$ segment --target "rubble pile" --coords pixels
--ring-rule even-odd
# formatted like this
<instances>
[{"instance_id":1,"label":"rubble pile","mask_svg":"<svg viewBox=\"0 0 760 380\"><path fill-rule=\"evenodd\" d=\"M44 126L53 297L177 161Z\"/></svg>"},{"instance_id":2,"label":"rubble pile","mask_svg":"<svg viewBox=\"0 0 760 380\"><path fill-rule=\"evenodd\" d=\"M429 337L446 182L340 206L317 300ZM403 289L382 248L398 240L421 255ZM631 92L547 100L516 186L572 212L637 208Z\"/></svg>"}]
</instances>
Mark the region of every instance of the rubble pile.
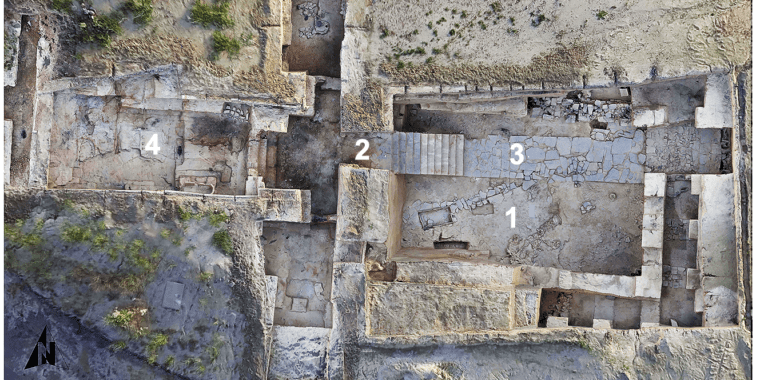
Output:
<instances>
[{"instance_id":1,"label":"rubble pile","mask_svg":"<svg viewBox=\"0 0 760 380\"><path fill-rule=\"evenodd\" d=\"M631 108L629 104L618 102L596 100L592 100L582 93L576 98L565 98L551 97L529 98L530 118L541 118L549 120L559 119L563 119L568 123L597 121L602 123L615 122L622 125L631 122Z\"/></svg>"}]
</instances>

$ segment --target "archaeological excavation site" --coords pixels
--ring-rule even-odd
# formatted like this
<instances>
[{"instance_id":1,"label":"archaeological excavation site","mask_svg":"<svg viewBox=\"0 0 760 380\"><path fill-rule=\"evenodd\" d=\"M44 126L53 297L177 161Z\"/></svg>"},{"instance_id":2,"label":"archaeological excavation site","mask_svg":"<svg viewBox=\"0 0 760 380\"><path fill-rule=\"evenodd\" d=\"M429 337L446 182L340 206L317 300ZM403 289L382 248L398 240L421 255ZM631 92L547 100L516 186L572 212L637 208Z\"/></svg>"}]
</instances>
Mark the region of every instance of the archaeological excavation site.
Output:
<instances>
[{"instance_id":1,"label":"archaeological excavation site","mask_svg":"<svg viewBox=\"0 0 760 380\"><path fill-rule=\"evenodd\" d=\"M5 3L4 180L5 375L10 378L111 379L446 379L748 379L752 377L751 185L752 127L751 1L743 0L686 1L677 6L635 0L612 6L581 1L549 2L434 0L13 0Z\"/></svg>"}]
</instances>

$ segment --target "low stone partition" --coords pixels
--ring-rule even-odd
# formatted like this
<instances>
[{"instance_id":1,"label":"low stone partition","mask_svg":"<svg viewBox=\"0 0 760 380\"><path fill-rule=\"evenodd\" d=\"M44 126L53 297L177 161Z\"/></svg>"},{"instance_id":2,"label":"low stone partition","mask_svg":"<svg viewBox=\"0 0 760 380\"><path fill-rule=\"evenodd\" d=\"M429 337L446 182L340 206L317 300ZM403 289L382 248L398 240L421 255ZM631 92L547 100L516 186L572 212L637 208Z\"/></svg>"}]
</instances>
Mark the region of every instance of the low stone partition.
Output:
<instances>
[{"instance_id":1,"label":"low stone partition","mask_svg":"<svg viewBox=\"0 0 760 380\"><path fill-rule=\"evenodd\" d=\"M662 107L650 108L637 108L633 110L633 126L637 128L662 126L667 123L667 107L661 106Z\"/></svg>"},{"instance_id":2,"label":"low stone partition","mask_svg":"<svg viewBox=\"0 0 760 380\"><path fill-rule=\"evenodd\" d=\"M513 285L513 274L516 268L498 265L479 264L459 262L452 262L448 263L440 262L421 261L417 262L396 262L396 281L400 282L475 287L498 289L511 289Z\"/></svg>"},{"instance_id":3,"label":"low stone partition","mask_svg":"<svg viewBox=\"0 0 760 380\"><path fill-rule=\"evenodd\" d=\"M662 259L664 224L664 204L667 186L667 175L663 173L646 173L644 177L644 205L642 239L642 246L644 251L642 271L641 276L637 277L635 296L647 298L660 298L662 282Z\"/></svg>"},{"instance_id":4,"label":"low stone partition","mask_svg":"<svg viewBox=\"0 0 760 380\"><path fill-rule=\"evenodd\" d=\"M732 128L733 124L733 107L732 103L733 95L733 86L731 78L727 73L715 73L708 75L705 87L704 107L696 107L695 112L695 128Z\"/></svg>"},{"instance_id":5,"label":"low stone partition","mask_svg":"<svg viewBox=\"0 0 760 380\"><path fill-rule=\"evenodd\" d=\"M709 327L720 326L729 326L738 324L737 264L734 210L734 190L733 173L724 175L700 175L692 176L692 188L699 187L699 223L697 245L697 264L701 279L700 285L695 294L695 309L703 311L703 326ZM692 273L692 284L694 281L695 273Z\"/></svg>"}]
</instances>

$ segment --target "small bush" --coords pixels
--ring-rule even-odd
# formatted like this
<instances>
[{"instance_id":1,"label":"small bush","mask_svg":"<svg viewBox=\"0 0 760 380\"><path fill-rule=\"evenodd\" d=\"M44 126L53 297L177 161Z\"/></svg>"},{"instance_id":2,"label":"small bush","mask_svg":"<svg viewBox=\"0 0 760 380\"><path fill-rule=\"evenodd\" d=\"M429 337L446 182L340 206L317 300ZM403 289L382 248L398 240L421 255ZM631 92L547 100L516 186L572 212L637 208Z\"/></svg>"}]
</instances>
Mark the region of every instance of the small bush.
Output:
<instances>
[{"instance_id":1,"label":"small bush","mask_svg":"<svg viewBox=\"0 0 760 380\"><path fill-rule=\"evenodd\" d=\"M502 5L498 2L494 2L490 4L490 6L494 13L499 13L503 11L503 9Z\"/></svg>"},{"instance_id":2,"label":"small bush","mask_svg":"<svg viewBox=\"0 0 760 380\"><path fill-rule=\"evenodd\" d=\"M231 239L228 232L225 230L220 230L215 232L213 236L213 241L214 245L224 252L225 254L230 255L233 253L233 247Z\"/></svg>"},{"instance_id":3,"label":"small bush","mask_svg":"<svg viewBox=\"0 0 760 380\"><path fill-rule=\"evenodd\" d=\"M65 226L61 236L64 241L70 243L80 243L89 242L92 238L92 233L89 229L82 226L73 225Z\"/></svg>"},{"instance_id":4,"label":"small bush","mask_svg":"<svg viewBox=\"0 0 760 380\"><path fill-rule=\"evenodd\" d=\"M442 17L440 19L436 21L436 24L439 25L442 23L447 21L446 18Z\"/></svg>"},{"instance_id":5,"label":"small bush","mask_svg":"<svg viewBox=\"0 0 760 380\"><path fill-rule=\"evenodd\" d=\"M128 310L120 310L116 309L112 314L106 315L104 319L106 324L126 329L129 327L135 316L135 312Z\"/></svg>"},{"instance_id":6,"label":"small bush","mask_svg":"<svg viewBox=\"0 0 760 380\"><path fill-rule=\"evenodd\" d=\"M164 363L165 368L166 367L170 367L174 364L175 360L175 357L172 355L171 355L167 357Z\"/></svg>"},{"instance_id":7,"label":"small bush","mask_svg":"<svg viewBox=\"0 0 760 380\"><path fill-rule=\"evenodd\" d=\"M109 47L112 41L111 35L122 35L122 29L120 25L122 15L116 12L109 15L99 16L95 16L93 20L89 23L83 23L83 34L82 38L84 42L94 42L103 47Z\"/></svg>"},{"instance_id":8,"label":"small bush","mask_svg":"<svg viewBox=\"0 0 760 380\"><path fill-rule=\"evenodd\" d=\"M70 0L52 0L52 5L53 9L63 12L70 13L72 13L71 9L72 1Z\"/></svg>"},{"instance_id":9,"label":"small bush","mask_svg":"<svg viewBox=\"0 0 760 380\"><path fill-rule=\"evenodd\" d=\"M397 69L404 69L405 65L403 61L399 61L397 64Z\"/></svg>"},{"instance_id":10,"label":"small bush","mask_svg":"<svg viewBox=\"0 0 760 380\"><path fill-rule=\"evenodd\" d=\"M184 252L185 256L189 256L190 253L196 248L195 246L191 246L191 247L186 248Z\"/></svg>"},{"instance_id":11,"label":"small bush","mask_svg":"<svg viewBox=\"0 0 760 380\"><path fill-rule=\"evenodd\" d=\"M225 223L229 222L229 216L223 211L215 211L217 212L212 212L208 214L209 223L214 227L219 228L221 223Z\"/></svg>"},{"instance_id":12,"label":"small bush","mask_svg":"<svg viewBox=\"0 0 760 380\"><path fill-rule=\"evenodd\" d=\"M207 4L201 1L196 1L191 10L191 17L193 21L198 23L205 27L212 25L222 28L234 26L234 22L228 13L229 11L229 2L225 1L217 4Z\"/></svg>"},{"instance_id":13,"label":"small bush","mask_svg":"<svg viewBox=\"0 0 760 380\"><path fill-rule=\"evenodd\" d=\"M214 57L218 57L218 54L226 50L230 56L235 55L239 53L241 46L240 42L237 39L228 37L219 31L214 31L212 37L213 37L213 41Z\"/></svg>"},{"instance_id":14,"label":"small bush","mask_svg":"<svg viewBox=\"0 0 760 380\"><path fill-rule=\"evenodd\" d=\"M411 33L414 35L418 35L419 33L418 29L416 29Z\"/></svg>"},{"instance_id":15,"label":"small bush","mask_svg":"<svg viewBox=\"0 0 760 380\"><path fill-rule=\"evenodd\" d=\"M163 229L160 233L160 234L163 238L168 239L170 237L171 233L172 232L168 229Z\"/></svg>"},{"instance_id":16,"label":"small bush","mask_svg":"<svg viewBox=\"0 0 760 380\"><path fill-rule=\"evenodd\" d=\"M172 244L176 246L180 246L182 243L182 237L178 235L172 240Z\"/></svg>"},{"instance_id":17,"label":"small bush","mask_svg":"<svg viewBox=\"0 0 760 380\"><path fill-rule=\"evenodd\" d=\"M609 13L603 10L601 10L596 13L597 20L603 20L608 14Z\"/></svg>"},{"instance_id":18,"label":"small bush","mask_svg":"<svg viewBox=\"0 0 760 380\"><path fill-rule=\"evenodd\" d=\"M198 277L200 282L209 282L213 277L213 273L211 272L201 272Z\"/></svg>"},{"instance_id":19,"label":"small bush","mask_svg":"<svg viewBox=\"0 0 760 380\"><path fill-rule=\"evenodd\" d=\"M94 247L98 249L103 249L108 244L109 240L109 239L107 235L103 233L98 233L93 239L93 247Z\"/></svg>"},{"instance_id":20,"label":"small bush","mask_svg":"<svg viewBox=\"0 0 760 380\"><path fill-rule=\"evenodd\" d=\"M383 39L391 35L388 29L386 28L382 28L382 32L381 33L380 38Z\"/></svg>"},{"instance_id":21,"label":"small bush","mask_svg":"<svg viewBox=\"0 0 760 380\"><path fill-rule=\"evenodd\" d=\"M168 336L160 333L155 333L151 338L147 346L148 352L155 352L160 348L168 344Z\"/></svg>"},{"instance_id":22,"label":"small bush","mask_svg":"<svg viewBox=\"0 0 760 380\"><path fill-rule=\"evenodd\" d=\"M127 0L124 5L125 8L133 13L133 19L136 24L145 25L149 23L152 19L153 8L152 4L152 0Z\"/></svg>"},{"instance_id":23,"label":"small bush","mask_svg":"<svg viewBox=\"0 0 760 380\"><path fill-rule=\"evenodd\" d=\"M486 30L487 28L486 24L481 20L479 20L478 23L480 27L482 30Z\"/></svg>"},{"instance_id":24,"label":"small bush","mask_svg":"<svg viewBox=\"0 0 760 380\"><path fill-rule=\"evenodd\" d=\"M126 348L127 344L125 341L118 341L111 344L111 347L112 351L118 351L122 350Z\"/></svg>"}]
</instances>

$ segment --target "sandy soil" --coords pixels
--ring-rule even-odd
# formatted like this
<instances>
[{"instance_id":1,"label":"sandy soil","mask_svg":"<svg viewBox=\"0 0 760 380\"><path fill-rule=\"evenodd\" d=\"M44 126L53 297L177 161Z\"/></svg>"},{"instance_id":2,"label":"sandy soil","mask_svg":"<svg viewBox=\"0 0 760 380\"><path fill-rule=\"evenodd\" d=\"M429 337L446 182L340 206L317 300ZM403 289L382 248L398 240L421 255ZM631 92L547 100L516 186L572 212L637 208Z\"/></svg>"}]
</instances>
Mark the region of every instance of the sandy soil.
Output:
<instances>
[{"instance_id":1,"label":"sandy soil","mask_svg":"<svg viewBox=\"0 0 760 380\"><path fill-rule=\"evenodd\" d=\"M668 77L708 71L715 67L730 67L742 65L750 59L750 2L745 0L700 1L627 1L623 4L613 1L591 2L576 0L557 2L543 1L511 3L497 0L495 8L487 2L438 0L416 1L383 0L375 3L370 11L372 17L371 50L375 65L386 64L380 69L392 78L419 81L439 78L434 72L447 74L445 80L488 80L507 79L524 83L528 80L549 81L553 78L590 85L602 85L614 82L640 82L652 77ZM425 49L427 54L402 55L399 59L407 64L403 70L396 70L398 60L393 55L419 47ZM546 20L535 26L541 14ZM573 55L575 59L562 59L562 55ZM600 11L607 12L603 19L597 17ZM433 62L425 66L424 61L432 57ZM442 54L433 54L433 49L440 49ZM408 63L413 62L415 67L410 69Z\"/></svg>"}]
</instances>

